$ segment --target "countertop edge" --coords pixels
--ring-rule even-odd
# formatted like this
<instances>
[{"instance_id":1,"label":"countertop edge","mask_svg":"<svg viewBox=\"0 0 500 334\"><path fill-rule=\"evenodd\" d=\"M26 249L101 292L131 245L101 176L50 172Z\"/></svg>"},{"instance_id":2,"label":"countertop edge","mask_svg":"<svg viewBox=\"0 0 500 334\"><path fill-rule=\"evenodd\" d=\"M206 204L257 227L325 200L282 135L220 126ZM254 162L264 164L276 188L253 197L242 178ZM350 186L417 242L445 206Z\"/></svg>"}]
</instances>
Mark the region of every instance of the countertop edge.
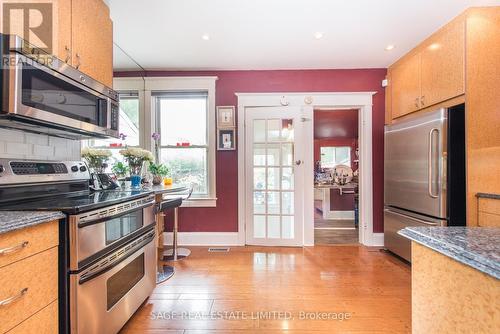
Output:
<instances>
[{"instance_id":1,"label":"countertop edge","mask_svg":"<svg viewBox=\"0 0 500 334\"><path fill-rule=\"evenodd\" d=\"M62 219L66 217L62 212L58 211L0 211L0 218L3 220L0 220L0 235L11 232L34 226L56 220ZM10 214L15 215L15 219L5 221L2 216L8 215Z\"/></svg>"},{"instance_id":2,"label":"countertop edge","mask_svg":"<svg viewBox=\"0 0 500 334\"><path fill-rule=\"evenodd\" d=\"M466 255L467 252L449 243L436 240L424 234L409 230L405 228L397 232L400 235L431 249L463 264L495 278L500 280L500 270L489 265L489 264L477 261L477 258L472 258Z\"/></svg>"}]
</instances>

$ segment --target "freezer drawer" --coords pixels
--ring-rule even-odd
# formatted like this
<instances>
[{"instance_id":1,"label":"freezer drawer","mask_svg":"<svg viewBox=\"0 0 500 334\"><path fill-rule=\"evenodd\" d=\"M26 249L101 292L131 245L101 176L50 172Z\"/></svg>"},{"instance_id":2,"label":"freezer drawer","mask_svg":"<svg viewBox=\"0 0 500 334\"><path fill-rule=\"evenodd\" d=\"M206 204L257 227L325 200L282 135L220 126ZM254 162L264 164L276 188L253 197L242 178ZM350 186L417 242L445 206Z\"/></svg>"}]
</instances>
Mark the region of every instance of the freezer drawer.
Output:
<instances>
[{"instance_id":1,"label":"freezer drawer","mask_svg":"<svg viewBox=\"0 0 500 334\"><path fill-rule=\"evenodd\" d=\"M411 262L411 242L406 238L405 238L396 233L402 229L409 226L446 226L447 221L445 220L432 219L410 213L408 213L402 210L388 209L384 209L384 240L385 248L398 255L406 260ZM412 216L408 215L412 214Z\"/></svg>"},{"instance_id":2,"label":"freezer drawer","mask_svg":"<svg viewBox=\"0 0 500 334\"><path fill-rule=\"evenodd\" d=\"M387 126L385 132L385 205L421 213L433 217L447 218L446 206L446 181L447 131L447 112L445 108L432 112Z\"/></svg>"}]
</instances>

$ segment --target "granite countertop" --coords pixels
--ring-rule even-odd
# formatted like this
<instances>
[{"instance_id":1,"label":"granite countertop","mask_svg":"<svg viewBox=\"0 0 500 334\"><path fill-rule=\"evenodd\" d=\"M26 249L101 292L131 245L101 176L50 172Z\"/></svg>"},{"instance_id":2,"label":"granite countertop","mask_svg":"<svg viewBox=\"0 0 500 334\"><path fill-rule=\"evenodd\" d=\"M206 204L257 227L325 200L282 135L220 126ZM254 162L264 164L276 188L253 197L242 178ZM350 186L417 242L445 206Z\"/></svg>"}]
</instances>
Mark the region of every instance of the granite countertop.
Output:
<instances>
[{"instance_id":1,"label":"granite countertop","mask_svg":"<svg viewBox=\"0 0 500 334\"><path fill-rule=\"evenodd\" d=\"M434 250L455 260L500 280L500 228L491 227L407 227L397 233L409 239Z\"/></svg>"},{"instance_id":2,"label":"granite countertop","mask_svg":"<svg viewBox=\"0 0 500 334\"><path fill-rule=\"evenodd\" d=\"M65 216L62 212L54 211L0 211L0 234L28 227L58 219L65 218Z\"/></svg>"},{"instance_id":3,"label":"granite countertop","mask_svg":"<svg viewBox=\"0 0 500 334\"><path fill-rule=\"evenodd\" d=\"M142 192L150 192L156 195L159 194L175 193L180 192L184 193L189 191L191 187L184 185L180 184L176 184L168 185L161 184L157 185L153 185L149 186L149 185L144 186L144 184L139 190ZM121 191L119 190L131 191L138 190L134 189L130 189L130 185L127 185L123 188L118 188L114 190Z\"/></svg>"},{"instance_id":4,"label":"granite countertop","mask_svg":"<svg viewBox=\"0 0 500 334\"><path fill-rule=\"evenodd\" d=\"M190 187L185 185L179 184L165 185L162 184L158 185L153 185L150 187L145 188L152 191L156 194L174 193L179 192L185 192L189 191Z\"/></svg>"}]
</instances>

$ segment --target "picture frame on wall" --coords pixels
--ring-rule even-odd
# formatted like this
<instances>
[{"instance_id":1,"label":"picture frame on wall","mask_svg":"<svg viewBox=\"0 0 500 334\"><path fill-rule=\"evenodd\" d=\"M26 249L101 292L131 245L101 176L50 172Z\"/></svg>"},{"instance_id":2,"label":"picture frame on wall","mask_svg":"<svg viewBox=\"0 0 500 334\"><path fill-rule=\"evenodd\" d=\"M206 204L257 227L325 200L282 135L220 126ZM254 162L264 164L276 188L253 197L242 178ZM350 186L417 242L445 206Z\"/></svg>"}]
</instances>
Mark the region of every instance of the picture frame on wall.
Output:
<instances>
[{"instance_id":1,"label":"picture frame on wall","mask_svg":"<svg viewBox=\"0 0 500 334\"><path fill-rule=\"evenodd\" d=\"M235 128L226 128L224 129L218 129L218 150L223 151L231 150L235 150L236 148L236 141Z\"/></svg>"},{"instance_id":2,"label":"picture frame on wall","mask_svg":"<svg viewBox=\"0 0 500 334\"><path fill-rule=\"evenodd\" d=\"M236 126L235 121L235 107L233 106L217 106L217 127L219 128L234 127Z\"/></svg>"}]
</instances>

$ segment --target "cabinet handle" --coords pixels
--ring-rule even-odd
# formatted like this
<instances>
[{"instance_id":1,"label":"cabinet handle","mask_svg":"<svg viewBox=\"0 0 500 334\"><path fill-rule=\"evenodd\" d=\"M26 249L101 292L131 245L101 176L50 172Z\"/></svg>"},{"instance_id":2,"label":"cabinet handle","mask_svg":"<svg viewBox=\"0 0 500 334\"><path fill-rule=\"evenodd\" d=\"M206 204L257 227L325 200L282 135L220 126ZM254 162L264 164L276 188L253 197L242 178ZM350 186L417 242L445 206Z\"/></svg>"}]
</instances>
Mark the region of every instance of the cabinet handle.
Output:
<instances>
[{"instance_id":1,"label":"cabinet handle","mask_svg":"<svg viewBox=\"0 0 500 334\"><path fill-rule=\"evenodd\" d=\"M422 106L425 106L425 101L424 103L425 96L421 96L421 102Z\"/></svg>"},{"instance_id":2,"label":"cabinet handle","mask_svg":"<svg viewBox=\"0 0 500 334\"><path fill-rule=\"evenodd\" d=\"M418 96L415 100L415 105L418 109L419 105L419 100Z\"/></svg>"},{"instance_id":3,"label":"cabinet handle","mask_svg":"<svg viewBox=\"0 0 500 334\"><path fill-rule=\"evenodd\" d=\"M79 68L81 65L81 59L79 54L77 53L76 52L75 56L77 60L77 64L75 65L76 69L80 69Z\"/></svg>"},{"instance_id":4,"label":"cabinet handle","mask_svg":"<svg viewBox=\"0 0 500 334\"><path fill-rule=\"evenodd\" d=\"M70 47L66 46L65 47L66 54L65 63L68 63L69 62L71 57L71 53L69 48Z\"/></svg>"},{"instance_id":5,"label":"cabinet handle","mask_svg":"<svg viewBox=\"0 0 500 334\"><path fill-rule=\"evenodd\" d=\"M28 290L27 286L26 288L22 289L19 293L13 296L8 298L1 301L0 302L0 306L4 306L8 305L24 296L27 292Z\"/></svg>"},{"instance_id":6,"label":"cabinet handle","mask_svg":"<svg viewBox=\"0 0 500 334\"><path fill-rule=\"evenodd\" d=\"M26 247L29 243L28 241L25 241L20 244L15 246L14 246L2 249L0 249L0 255L4 255L8 254L21 250L21 249Z\"/></svg>"}]
</instances>

